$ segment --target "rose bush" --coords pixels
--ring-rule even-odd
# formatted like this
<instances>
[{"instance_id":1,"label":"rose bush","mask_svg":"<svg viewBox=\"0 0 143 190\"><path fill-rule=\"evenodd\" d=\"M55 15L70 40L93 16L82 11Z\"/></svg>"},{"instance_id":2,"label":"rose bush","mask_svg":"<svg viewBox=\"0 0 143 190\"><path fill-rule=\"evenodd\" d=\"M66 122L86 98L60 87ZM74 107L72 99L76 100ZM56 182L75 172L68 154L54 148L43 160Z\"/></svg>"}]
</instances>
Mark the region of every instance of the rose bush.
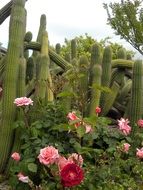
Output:
<instances>
[{"instance_id":1,"label":"rose bush","mask_svg":"<svg viewBox=\"0 0 143 190\"><path fill-rule=\"evenodd\" d=\"M38 107L30 107L29 117L28 119L29 125L28 129L18 123L16 125L23 130L21 151L18 153L21 155L21 159L11 168L11 174L10 183L12 187L18 190L20 189L27 190L37 188L53 190L53 189L58 190L69 187L76 190L84 189L89 190L95 189L99 190L124 189L140 190L142 186L143 167L142 156L143 129L135 124L137 130L134 136L132 134L132 126L129 125L129 120L126 118L122 118L114 123L108 118L98 116L96 113L95 116L83 118L78 111L71 112L70 117L67 118L67 114L60 103L52 104L47 105L41 105ZM28 177L28 183L21 182L17 175L19 173ZM87 133L86 126L90 126L92 130ZM77 128L74 123L81 123Z\"/></svg>"}]
</instances>

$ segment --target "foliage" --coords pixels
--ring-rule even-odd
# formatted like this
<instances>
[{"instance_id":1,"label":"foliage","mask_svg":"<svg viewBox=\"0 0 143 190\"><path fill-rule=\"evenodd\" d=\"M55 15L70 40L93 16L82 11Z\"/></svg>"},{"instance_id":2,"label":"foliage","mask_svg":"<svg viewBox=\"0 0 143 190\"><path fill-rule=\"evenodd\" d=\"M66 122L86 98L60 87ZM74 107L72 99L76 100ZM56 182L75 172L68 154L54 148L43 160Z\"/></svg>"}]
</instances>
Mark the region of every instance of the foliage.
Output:
<instances>
[{"instance_id":1,"label":"foliage","mask_svg":"<svg viewBox=\"0 0 143 190\"><path fill-rule=\"evenodd\" d=\"M77 44L77 57L80 57L81 55L85 55L89 58L90 58L91 50L91 46L96 42L98 41L96 40L90 36L89 36L86 32L84 36L81 36L83 35L75 37ZM102 39L98 42L100 45L102 50L103 52L103 50L106 46L111 45L112 51L113 51L112 58L115 59L117 58L117 53L120 48L123 48L123 46L117 43L114 43L112 42L110 37L105 37L107 38ZM71 40L65 39L65 43L61 48L61 56L66 57L64 56L68 53L69 55L71 51ZM128 55L129 53L132 57L134 54L134 52L130 50L126 50Z\"/></svg>"},{"instance_id":2,"label":"foliage","mask_svg":"<svg viewBox=\"0 0 143 190\"><path fill-rule=\"evenodd\" d=\"M56 147L62 156L67 156L72 153L79 153L84 159L83 170L84 168L84 181L79 185L72 188L76 190L83 189L91 190L95 189L102 190L119 189L123 190L126 189L139 190L142 185L143 168L143 162L136 157L136 149L142 146L141 142L143 141L142 128L136 127L138 130L134 136L124 136L119 130L116 125L113 126L109 118L101 117L95 114L95 116L83 118L78 111L74 112L77 116L78 120L68 121L68 120L62 106L57 102L56 104L51 103L47 105L41 105L37 106L31 110L31 114L29 116L29 127L26 131L24 124L22 128L23 132L22 138L23 142L21 149L21 161L15 164L11 169L11 176L10 183L13 188L18 189L31 189L28 185L18 181L16 174L22 172L32 180L35 186L42 186L44 190L62 189L59 177L55 177L53 174L56 170L55 166L51 168L40 164L37 158L40 149L50 145ZM131 146L128 152L123 152L123 144L128 142ZM86 125L93 127L91 132L86 133ZM77 123L79 123L78 127L75 127Z\"/></svg>"},{"instance_id":3,"label":"foliage","mask_svg":"<svg viewBox=\"0 0 143 190\"><path fill-rule=\"evenodd\" d=\"M142 34L143 28L143 10L142 5L143 5L141 0L121 0L121 2L119 3L110 3L108 6L105 2L104 7L106 9L108 16L108 24L115 30L117 35L119 35L128 42L137 50L142 54L143 54L142 44L143 38L143 32ZM111 14L110 12L111 9Z\"/></svg>"}]
</instances>

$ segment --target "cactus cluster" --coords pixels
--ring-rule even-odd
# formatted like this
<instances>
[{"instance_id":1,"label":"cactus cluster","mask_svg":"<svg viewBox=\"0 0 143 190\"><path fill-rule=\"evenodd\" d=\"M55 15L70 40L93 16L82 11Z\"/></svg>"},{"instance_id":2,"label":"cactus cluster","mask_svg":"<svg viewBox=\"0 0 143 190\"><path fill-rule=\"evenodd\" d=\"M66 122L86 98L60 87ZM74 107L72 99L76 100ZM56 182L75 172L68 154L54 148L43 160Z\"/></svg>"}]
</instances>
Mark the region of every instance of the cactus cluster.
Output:
<instances>
[{"instance_id":1,"label":"cactus cluster","mask_svg":"<svg viewBox=\"0 0 143 190\"><path fill-rule=\"evenodd\" d=\"M22 116L22 112L17 112L13 103L15 98L22 96L33 97L35 104L40 101L45 104L50 101L53 102L58 99L65 108L67 113L77 108L77 106L84 117L89 116L94 116L96 107L101 107L102 111L101 116L110 116L113 120L124 116L130 118L132 126L143 114L142 104L143 100L143 62L138 60L134 62L128 54L127 56L124 48L119 50L117 59L112 60L112 50L110 46L105 47L103 51L97 42L91 46L90 59L83 55L79 57L77 53L77 43L76 39L71 40L71 50L66 54L64 58L60 55L61 47L59 43L56 45L55 50L49 46L48 33L46 29L46 15L41 15L39 30L36 41L32 41L32 34L30 31L26 32L26 15L25 4L26 0L12 0L0 10L0 23L1 25L10 14L9 37L9 41L7 50L3 49L3 51L0 55L0 86L2 85L3 91L1 100L0 109L2 114L0 128L1 133L0 144L0 173L5 172L8 174L11 163L9 160L9 156L12 151L18 151L20 147L21 142L19 138L21 132L20 129L13 129L13 123ZM63 82L58 95L54 92L56 85L59 81L54 81L55 77L63 76L62 77ZM29 57L29 50L34 51Z\"/></svg>"}]
</instances>

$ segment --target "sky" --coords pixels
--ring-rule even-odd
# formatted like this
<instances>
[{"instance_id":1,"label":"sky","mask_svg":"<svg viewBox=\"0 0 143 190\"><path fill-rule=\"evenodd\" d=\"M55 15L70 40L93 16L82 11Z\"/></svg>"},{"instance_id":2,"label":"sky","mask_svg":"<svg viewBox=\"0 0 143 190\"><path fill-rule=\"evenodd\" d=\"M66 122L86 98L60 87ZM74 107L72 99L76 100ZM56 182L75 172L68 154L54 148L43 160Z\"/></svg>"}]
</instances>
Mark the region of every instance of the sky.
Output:
<instances>
[{"instance_id":1,"label":"sky","mask_svg":"<svg viewBox=\"0 0 143 190\"><path fill-rule=\"evenodd\" d=\"M50 45L54 45L57 43L65 44L64 43L65 38L69 39L73 39L77 36L83 35L86 33L94 38L99 41L104 38L110 36L112 42L116 42L120 44L124 45L125 48L133 50L132 46L125 41L120 39L120 37L115 35L114 32L108 24L107 26L107 15L106 11L103 7L103 3L116 2L120 2L120 0L28 0L25 7L27 11L27 26L26 31L31 31L33 35L33 41L36 39L38 32L40 20L40 16L45 13L47 20L47 29L49 37ZM5 48L8 42L8 38L9 18L0 26L0 41ZM0 8L2 8L5 4L9 2L9 0L0 0ZM142 56L137 53L136 56L138 57Z\"/></svg>"}]
</instances>

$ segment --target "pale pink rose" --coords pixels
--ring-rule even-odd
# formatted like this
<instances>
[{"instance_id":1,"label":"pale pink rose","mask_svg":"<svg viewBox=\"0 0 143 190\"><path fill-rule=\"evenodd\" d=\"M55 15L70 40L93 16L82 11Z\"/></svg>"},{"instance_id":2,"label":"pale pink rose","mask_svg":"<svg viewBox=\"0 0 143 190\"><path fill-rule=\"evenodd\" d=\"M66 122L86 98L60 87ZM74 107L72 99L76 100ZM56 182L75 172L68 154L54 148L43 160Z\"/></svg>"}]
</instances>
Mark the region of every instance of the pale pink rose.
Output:
<instances>
[{"instance_id":1,"label":"pale pink rose","mask_svg":"<svg viewBox=\"0 0 143 190\"><path fill-rule=\"evenodd\" d=\"M68 113L67 117L70 121L79 120L79 122L75 123L75 127L77 127L81 125L80 119L76 116L75 112L71 112L69 113Z\"/></svg>"},{"instance_id":2,"label":"pale pink rose","mask_svg":"<svg viewBox=\"0 0 143 190\"><path fill-rule=\"evenodd\" d=\"M85 125L85 129L86 129L85 133L89 133L93 131L92 127L89 125Z\"/></svg>"},{"instance_id":3,"label":"pale pink rose","mask_svg":"<svg viewBox=\"0 0 143 190\"><path fill-rule=\"evenodd\" d=\"M21 173L20 172L17 176L19 181L22 181L24 183L28 183L29 181L29 177L27 176L25 176Z\"/></svg>"},{"instance_id":4,"label":"pale pink rose","mask_svg":"<svg viewBox=\"0 0 143 190\"><path fill-rule=\"evenodd\" d=\"M128 143L124 143L123 146L123 152L129 153L128 152L131 145Z\"/></svg>"},{"instance_id":5,"label":"pale pink rose","mask_svg":"<svg viewBox=\"0 0 143 190\"><path fill-rule=\"evenodd\" d=\"M71 161L67 160L65 157L61 156L60 156L57 162L60 172L64 167L66 165L69 163L71 163Z\"/></svg>"},{"instance_id":6,"label":"pale pink rose","mask_svg":"<svg viewBox=\"0 0 143 190\"><path fill-rule=\"evenodd\" d=\"M15 161L19 161L20 159L21 158L19 153L15 152L11 155L11 159L12 157Z\"/></svg>"},{"instance_id":7,"label":"pale pink rose","mask_svg":"<svg viewBox=\"0 0 143 190\"><path fill-rule=\"evenodd\" d=\"M73 153L69 156L68 161L75 163L80 166L84 165L83 164L83 160L82 156L76 153Z\"/></svg>"},{"instance_id":8,"label":"pale pink rose","mask_svg":"<svg viewBox=\"0 0 143 190\"><path fill-rule=\"evenodd\" d=\"M137 148L136 155L138 158L143 159L143 147L140 149Z\"/></svg>"},{"instance_id":9,"label":"pale pink rose","mask_svg":"<svg viewBox=\"0 0 143 190\"><path fill-rule=\"evenodd\" d=\"M96 107L95 111L97 115L98 114L101 113L101 108L100 107Z\"/></svg>"},{"instance_id":10,"label":"pale pink rose","mask_svg":"<svg viewBox=\"0 0 143 190\"><path fill-rule=\"evenodd\" d=\"M129 121L128 119L121 118L120 120L116 120L118 121L118 125L119 129L123 134L127 136L128 135L129 135L131 131L131 127L128 125Z\"/></svg>"},{"instance_id":11,"label":"pale pink rose","mask_svg":"<svg viewBox=\"0 0 143 190\"><path fill-rule=\"evenodd\" d=\"M22 106L33 105L33 100L32 102L31 98L23 97L19 97L21 98L17 98L14 100L14 104L17 104L15 105L19 107Z\"/></svg>"},{"instance_id":12,"label":"pale pink rose","mask_svg":"<svg viewBox=\"0 0 143 190\"><path fill-rule=\"evenodd\" d=\"M0 92L4 91L3 90L1 86L0 88Z\"/></svg>"},{"instance_id":13,"label":"pale pink rose","mask_svg":"<svg viewBox=\"0 0 143 190\"><path fill-rule=\"evenodd\" d=\"M57 160L59 157L58 149L57 149L52 146L47 146L49 147L46 147L40 150L40 154L39 154L38 158L40 162L41 163L45 165L53 164L57 162Z\"/></svg>"},{"instance_id":14,"label":"pale pink rose","mask_svg":"<svg viewBox=\"0 0 143 190\"><path fill-rule=\"evenodd\" d=\"M142 128L143 128L143 119L139 119L137 122L137 125Z\"/></svg>"}]
</instances>

